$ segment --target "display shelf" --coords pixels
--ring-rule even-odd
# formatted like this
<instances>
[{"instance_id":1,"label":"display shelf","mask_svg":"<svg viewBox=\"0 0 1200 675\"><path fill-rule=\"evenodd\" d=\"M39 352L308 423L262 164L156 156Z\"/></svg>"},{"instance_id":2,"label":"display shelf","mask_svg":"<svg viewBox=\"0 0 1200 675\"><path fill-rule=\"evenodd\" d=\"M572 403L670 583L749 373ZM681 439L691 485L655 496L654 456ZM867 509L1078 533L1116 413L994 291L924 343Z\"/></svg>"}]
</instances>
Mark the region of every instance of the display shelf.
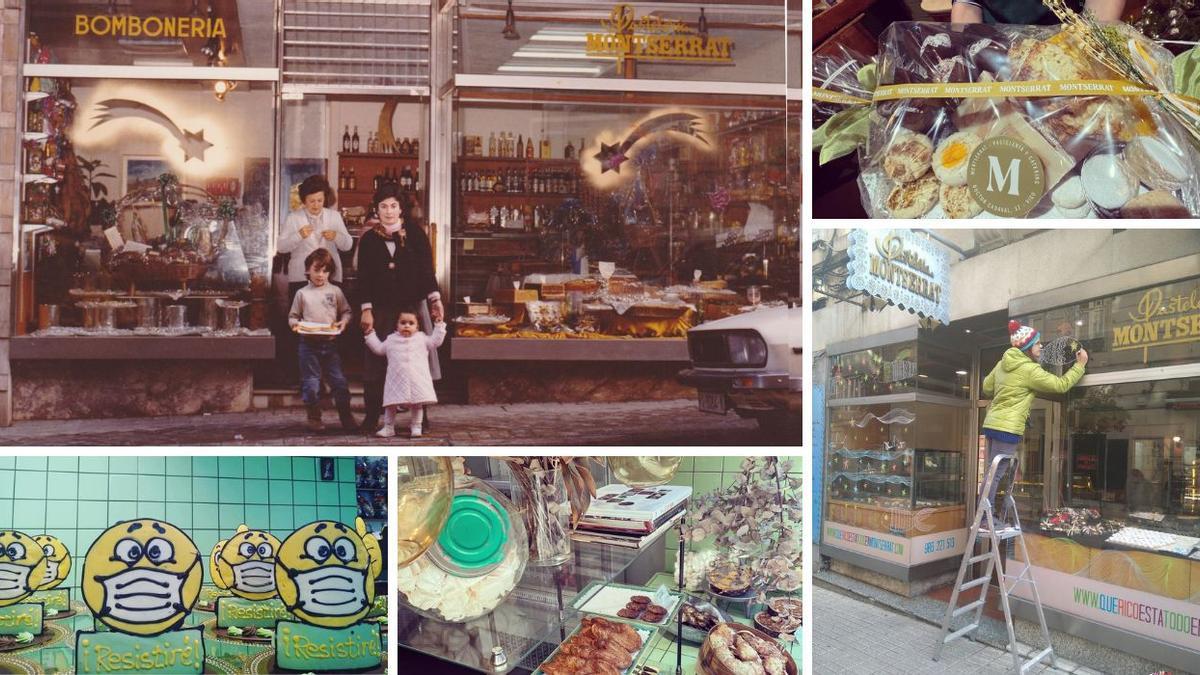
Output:
<instances>
[{"instance_id":1,"label":"display shelf","mask_svg":"<svg viewBox=\"0 0 1200 675\"><path fill-rule=\"evenodd\" d=\"M451 240L469 240L492 239L513 239L517 240L538 239L541 235L534 233L516 233L494 232L465 232L461 234L452 235Z\"/></svg>"},{"instance_id":2,"label":"display shelf","mask_svg":"<svg viewBox=\"0 0 1200 675\"><path fill-rule=\"evenodd\" d=\"M25 131L22 135L23 141L41 142L46 140L49 138L49 134L45 132L29 131Z\"/></svg>"},{"instance_id":3,"label":"display shelf","mask_svg":"<svg viewBox=\"0 0 1200 675\"><path fill-rule=\"evenodd\" d=\"M538 199L559 200L570 198L577 198L581 195L577 192L519 192L497 191L468 191L459 193L461 197L465 199L485 197L489 199L500 197L518 198L524 200Z\"/></svg>"},{"instance_id":4,"label":"display shelf","mask_svg":"<svg viewBox=\"0 0 1200 675\"><path fill-rule=\"evenodd\" d=\"M275 359L275 339L271 336L232 336L224 337L192 336L159 337L145 336L125 336L113 337L91 336L46 337L37 336L17 336L10 339L10 360L140 360L163 359L210 360L230 360Z\"/></svg>"},{"instance_id":5,"label":"display shelf","mask_svg":"<svg viewBox=\"0 0 1200 675\"><path fill-rule=\"evenodd\" d=\"M49 92L38 91L36 92L30 91L23 92L23 97L26 102L29 102L43 99L49 96Z\"/></svg>"},{"instance_id":6,"label":"display shelf","mask_svg":"<svg viewBox=\"0 0 1200 675\"><path fill-rule=\"evenodd\" d=\"M338 152L339 160L348 159L396 160L406 161L409 163L415 163L419 161L420 156L412 154L386 153L354 153Z\"/></svg>"},{"instance_id":7,"label":"display shelf","mask_svg":"<svg viewBox=\"0 0 1200 675\"><path fill-rule=\"evenodd\" d=\"M579 159L546 159L534 158L459 156L458 161L465 165L478 166L512 166L516 165L540 168L551 168L564 169L568 168L579 169Z\"/></svg>"},{"instance_id":8,"label":"display shelf","mask_svg":"<svg viewBox=\"0 0 1200 675\"><path fill-rule=\"evenodd\" d=\"M24 184L36 183L41 184L53 184L58 182L58 179L44 174L36 173L22 173L22 179Z\"/></svg>"},{"instance_id":9,"label":"display shelf","mask_svg":"<svg viewBox=\"0 0 1200 675\"><path fill-rule=\"evenodd\" d=\"M455 360L508 361L583 361L672 362L689 362L686 338L567 339L553 340L530 338L472 338L452 337L451 342L451 358Z\"/></svg>"}]
</instances>

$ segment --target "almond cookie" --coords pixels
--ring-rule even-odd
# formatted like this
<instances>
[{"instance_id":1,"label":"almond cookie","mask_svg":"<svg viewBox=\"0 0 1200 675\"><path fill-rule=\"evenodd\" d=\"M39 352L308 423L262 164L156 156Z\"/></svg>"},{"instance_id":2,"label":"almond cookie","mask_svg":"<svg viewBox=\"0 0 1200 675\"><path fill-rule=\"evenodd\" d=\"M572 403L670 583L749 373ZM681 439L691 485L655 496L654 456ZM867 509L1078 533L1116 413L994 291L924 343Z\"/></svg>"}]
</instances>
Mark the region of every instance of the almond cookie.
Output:
<instances>
[{"instance_id":1,"label":"almond cookie","mask_svg":"<svg viewBox=\"0 0 1200 675\"><path fill-rule=\"evenodd\" d=\"M927 135L906 131L898 132L884 156L883 167L885 172L892 180L902 183L914 181L922 177L930 168L933 151L932 141Z\"/></svg>"},{"instance_id":2,"label":"almond cookie","mask_svg":"<svg viewBox=\"0 0 1200 675\"><path fill-rule=\"evenodd\" d=\"M953 185L943 184L939 190L940 202L947 217L954 219L972 218L982 213L982 206L973 198L968 185Z\"/></svg>"},{"instance_id":3,"label":"almond cookie","mask_svg":"<svg viewBox=\"0 0 1200 675\"><path fill-rule=\"evenodd\" d=\"M910 183L902 183L895 185L886 199L885 206L892 218L918 218L923 216L937 204L939 199L939 181L930 173Z\"/></svg>"}]
</instances>

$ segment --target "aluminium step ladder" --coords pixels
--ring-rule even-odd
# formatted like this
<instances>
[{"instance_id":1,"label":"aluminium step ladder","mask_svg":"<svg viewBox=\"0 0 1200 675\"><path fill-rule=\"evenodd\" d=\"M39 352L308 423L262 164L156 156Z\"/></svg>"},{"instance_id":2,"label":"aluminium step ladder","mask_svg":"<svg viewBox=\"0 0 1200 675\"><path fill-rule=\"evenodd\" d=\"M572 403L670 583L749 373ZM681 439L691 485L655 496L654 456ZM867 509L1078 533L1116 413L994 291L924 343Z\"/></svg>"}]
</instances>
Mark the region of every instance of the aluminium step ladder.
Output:
<instances>
[{"instance_id":1,"label":"aluminium step ladder","mask_svg":"<svg viewBox=\"0 0 1200 675\"><path fill-rule=\"evenodd\" d=\"M1057 664L1037 586L1033 578L1029 554L1023 535L1012 490L1017 471L1017 456L999 455L993 459L981 491L979 505L969 532L967 543L950 601L942 622L940 638L933 659L938 661L945 645L960 637L965 637L980 626L993 569L997 570L1000 598L1008 634L1008 647L1013 659L1013 673L1022 675L1048 656L1051 667ZM1023 664L1016 639L1009 596L1022 583L1028 583L1039 621L1042 638L1046 647ZM1015 576L1005 574L1001 552L1001 542L1016 539L1025 563L1020 573ZM996 519L988 493L993 481L1004 480L1004 505L1000 519ZM973 588L980 588L979 599L958 608L959 593ZM986 570L981 577L963 583L970 567L978 562L986 562ZM951 631L953 619L973 611L973 619L964 627ZM988 544L988 551L978 555L974 554L976 543L982 540Z\"/></svg>"}]
</instances>

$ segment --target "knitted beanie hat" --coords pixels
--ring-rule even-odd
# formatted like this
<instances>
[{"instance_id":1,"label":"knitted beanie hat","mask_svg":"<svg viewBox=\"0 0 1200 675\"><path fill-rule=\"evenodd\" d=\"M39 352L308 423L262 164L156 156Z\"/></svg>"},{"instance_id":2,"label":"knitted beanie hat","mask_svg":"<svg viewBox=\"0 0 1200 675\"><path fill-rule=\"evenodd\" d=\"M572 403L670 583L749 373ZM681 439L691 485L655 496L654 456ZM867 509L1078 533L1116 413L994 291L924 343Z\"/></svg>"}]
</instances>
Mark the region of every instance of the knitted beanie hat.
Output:
<instances>
[{"instance_id":1,"label":"knitted beanie hat","mask_svg":"<svg viewBox=\"0 0 1200 675\"><path fill-rule=\"evenodd\" d=\"M1040 338L1040 333L1035 329L1029 326L1023 325L1015 320L1010 320L1008 324L1011 345L1023 351L1028 351L1028 349L1038 342Z\"/></svg>"}]
</instances>

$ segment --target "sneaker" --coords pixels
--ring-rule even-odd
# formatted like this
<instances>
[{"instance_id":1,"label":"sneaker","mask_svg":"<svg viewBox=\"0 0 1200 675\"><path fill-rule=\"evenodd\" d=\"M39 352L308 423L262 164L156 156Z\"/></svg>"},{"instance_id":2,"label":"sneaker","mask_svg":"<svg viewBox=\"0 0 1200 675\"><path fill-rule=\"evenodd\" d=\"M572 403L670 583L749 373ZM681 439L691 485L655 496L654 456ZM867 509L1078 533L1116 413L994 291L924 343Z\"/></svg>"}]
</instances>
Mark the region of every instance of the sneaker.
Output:
<instances>
[{"instance_id":1,"label":"sneaker","mask_svg":"<svg viewBox=\"0 0 1200 675\"><path fill-rule=\"evenodd\" d=\"M390 425L385 425L375 432L375 436L382 438L388 438L396 436L394 428Z\"/></svg>"},{"instance_id":2,"label":"sneaker","mask_svg":"<svg viewBox=\"0 0 1200 675\"><path fill-rule=\"evenodd\" d=\"M422 435L422 428L420 424L410 426L410 436L413 438L420 438Z\"/></svg>"}]
</instances>

